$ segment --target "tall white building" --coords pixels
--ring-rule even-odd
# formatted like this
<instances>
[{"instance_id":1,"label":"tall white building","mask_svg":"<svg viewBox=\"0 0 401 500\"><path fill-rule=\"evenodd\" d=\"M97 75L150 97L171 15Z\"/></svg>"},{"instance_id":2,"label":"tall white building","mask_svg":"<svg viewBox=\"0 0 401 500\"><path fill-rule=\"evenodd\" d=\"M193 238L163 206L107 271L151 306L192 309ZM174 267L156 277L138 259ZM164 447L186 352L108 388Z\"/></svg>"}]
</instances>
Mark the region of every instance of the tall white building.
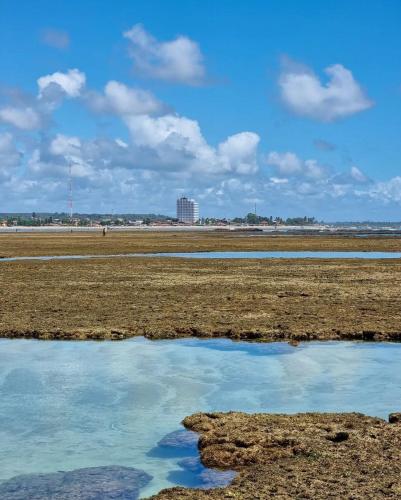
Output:
<instances>
[{"instance_id":1,"label":"tall white building","mask_svg":"<svg viewBox=\"0 0 401 500\"><path fill-rule=\"evenodd\" d=\"M186 198L187 197L182 197L177 200L177 218L179 222L188 223L192 224L198 222L199 218L199 208L198 204L195 200Z\"/></svg>"}]
</instances>

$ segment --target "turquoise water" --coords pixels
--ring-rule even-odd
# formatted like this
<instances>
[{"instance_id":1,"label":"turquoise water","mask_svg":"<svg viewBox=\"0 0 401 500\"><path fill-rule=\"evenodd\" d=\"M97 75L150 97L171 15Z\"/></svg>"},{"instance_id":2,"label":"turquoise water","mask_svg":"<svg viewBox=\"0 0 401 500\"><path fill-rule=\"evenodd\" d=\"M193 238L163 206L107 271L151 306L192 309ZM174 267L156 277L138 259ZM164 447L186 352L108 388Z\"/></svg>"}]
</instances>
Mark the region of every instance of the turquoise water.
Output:
<instances>
[{"instance_id":1,"label":"turquoise water","mask_svg":"<svg viewBox=\"0 0 401 500\"><path fill-rule=\"evenodd\" d=\"M211 251L209 252L188 252L154 253L138 253L120 254L98 255L70 255L48 256L40 256L0 257L0 262L6 262L36 260L42 261L55 260L72 260L89 259L112 258L157 257L191 258L204 259L298 259L302 258L309 259L401 259L401 252L364 252L358 251L354 252L350 251L242 251L220 251Z\"/></svg>"},{"instance_id":2,"label":"turquoise water","mask_svg":"<svg viewBox=\"0 0 401 500\"><path fill-rule=\"evenodd\" d=\"M285 343L260 344L219 340L202 340L190 339L152 342L142 338L119 342L43 342L31 340L0 340L0 481L25 473L51 472L89 467L120 465L142 469L154 477L141 493L144 497L177 483L194 485L193 480L178 464L183 457L163 453L156 445L166 434L179 429L182 417L198 411L296 412L305 411L357 411L386 418L389 412L401 410L401 344L336 342L302 344L296 348Z\"/></svg>"}]
</instances>

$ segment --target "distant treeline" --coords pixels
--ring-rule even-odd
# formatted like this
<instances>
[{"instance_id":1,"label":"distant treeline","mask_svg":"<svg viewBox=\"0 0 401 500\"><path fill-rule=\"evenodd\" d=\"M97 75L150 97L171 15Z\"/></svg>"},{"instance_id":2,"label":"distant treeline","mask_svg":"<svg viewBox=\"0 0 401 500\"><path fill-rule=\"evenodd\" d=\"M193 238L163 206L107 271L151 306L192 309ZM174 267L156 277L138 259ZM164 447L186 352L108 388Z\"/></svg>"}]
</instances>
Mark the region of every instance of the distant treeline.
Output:
<instances>
[{"instance_id":1,"label":"distant treeline","mask_svg":"<svg viewBox=\"0 0 401 500\"><path fill-rule=\"evenodd\" d=\"M298 217L288 218L284 219L280 217L266 216L257 215L253 213L248 213L244 218L239 217L232 219L233 223L241 224L260 225L266 224L267 225L305 225L316 224L318 221L313 217Z\"/></svg>"},{"instance_id":2,"label":"distant treeline","mask_svg":"<svg viewBox=\"0 0 401 500\"><path fill-rule=\"evenodd\" d=\"M74 213L72 219L65 213L33 213L29 214L0 214L0 220L4 221L8 226L32 226L55 225L68 225L72 223L79 226L88 226L95 224L112 226L125 225L134 225L139 222L145 225L159 222L162 223L176 223L178 219L171 217L158 214L82 214ZM314 224L318 222L314 217L296 217L284 219L280 217L266 216L261 216L253 213L249 213L244 217L237 217L233 219L206 218L202 218L200 224L211 225L218 224L223 225L231 223L237 224L258 225L286 225L297 226Z\"/></svg>"},{"instance_id":3,"label":"distant treeline","mask_svg":"<svg viewBox=\"0 0 401 500\"><path fill-rule=\"evenodd\" d=\"M34 212L32 213L0 213L0 220L2 220L9 226L36 226L58 224L69 224L73 221L76 224L82 226L88 226L93 223L107 225L121 225L137 221L141 221L145 224L157 221L163 222L171 219L170 217L158 214L95 214L86 214L74 213L72 218L66 213L38 213Z\"/></svg>"},{"instance_id":4,"label":"distant treeline","mask_svg":"<svg viewBox=\"0 0 401 500\"><path fill-rule=\"evenodd\" d=\"M106 213L77 213L73 212L73 218L119 218L117 217L140 219L148 218L153 219L169 219L172 218L166 215L150 213L112 213L114 214ZM1 213L0 211L0 218L6 219L9 218L18 218L18 217L26 219L37 218L48 218L50 217L59 219L62 218L69 218L70 216L65 212L30 212L26 213L22 212L7 212Z\"/></svg>"}]
</instances>

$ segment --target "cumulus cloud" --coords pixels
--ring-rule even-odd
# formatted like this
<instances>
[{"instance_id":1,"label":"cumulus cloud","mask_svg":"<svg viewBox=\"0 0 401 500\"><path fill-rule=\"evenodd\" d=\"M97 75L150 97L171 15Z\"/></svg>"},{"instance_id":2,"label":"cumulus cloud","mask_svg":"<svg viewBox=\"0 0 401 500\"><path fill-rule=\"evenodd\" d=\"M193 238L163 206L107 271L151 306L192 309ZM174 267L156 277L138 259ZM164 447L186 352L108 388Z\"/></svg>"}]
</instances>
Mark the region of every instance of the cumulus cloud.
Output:
<instances>
[{"instance_id":1,"label":"cumulus cloud","mask_svg":"<svg viewBox=\"0 0 401 500\"><path fill-rule=\"evenodd\" d=\"M7 106L0 109L0 122L10 125L22 130L32 130L37 129L41 126L42 122L40 114L32 107L21 107Z\"/></svg>"},{"instance_id":2,"label":"cumulus cloud","mask_svg":"<svg viewBox=\"0 0 401 500\"><path fill-rule=\"evenodd\" d=\"M300 170L290 175L287 167L285 178L273 164L275 176L263 170L254 170L259 138L248 131L230 137L215 147L207 144L196 122L178 116L148 117L142 123L143 115L130 117L136 121L137 143L133 136L128 140L104 138L87 139L59 134L52 137L43 136L28 160L28 169L22 176L0 183L0 194L7 184L6 198L23 195L25 202L34 208L34 200L41 198L55 209L60 209L60 201L66 197L68 168L71 162L75 197L81 211L87 210L110 211L110 203L116 203L120 210L130 212L146 207L157 212L174 212L174 199L182 192L189 193L211 210L225 210L221 215L240 214L249 209L249 204L258 199L260 213L275 214L306 212L320 217L329 206L337 215L343 206L354 206L357 202L384 206L401 202L401 177L382 182L365 181L366 175L357 166L344 173L327 171L322 175L317 160L303 160L293 153L277 153L271 157L278 165L283 160L300 166ZM0 150L14 151L10 146L11 139L8 135L5 141L0 141ZM109 203L106 208L99 205L99 200ZM319 213L314 209L307 211L307 207L318 207Z\"/></svg>"},{"instance_id":3,"label":"cumulus cloud","mask_svg":"<svg viewBox=\"0 0 401 500\"><path fill-rule=\"evenodd\" d=\"M295 175L301 173L302 169L302 164L300 160L296 154L290 152L280 153L274 151L269 153L266 160L267 164L275 167L278 174L285 176L290 175Z\"/></svg>"},{"instance_id":4,"label":"cumulus cloud","mask_svg":"<svg viewBox=\"0 0 401 500\"><path fill-rule=\"evenodd\" d=\"M40 77L37 81L39 89L39 97L43 97L46 93L52 87L56 86L64 92L66 96L73 98L80 96L81 92L85 85L86 79L85 74L77 69L69 69L66 73L58 72Z\"/></svg>"},{"instance_id":5,"label":"cumulus cloud","mask_svg":"<svg viewBox=\"0 0 401 500\"><path fill-rule=\"evenodd\" d=\"M303 176L316 179L320 179L326 177L328 173L327 167L321 165L314 159L301 160L295 153L289 152L280 153L275 151L272 151L267 155L266 162L269 165L274 167L277 174L284 177L299 176Z\"/></svg>"},{"instance_id":6,"label":"cumulus cloud","mask_svg":"<svg viewBox=\"0 0 401 500\"><path fill-rule=\"evenodd\" d=\"M80 165L80 176L84 176L82 172L93 173L97 171L114 170L119 168L134 169L139 169L147 166L141 163L142 159L129 145L120 139L115 139L103 138L83 140L75 136L69 136L62 134L58 134L50 140L43 139L38 152L37 160L33 166L36 172L40 172L44 169L49 172L48 164L58 164L61 168L56 169L51 173L57 177L65 172L65 167L73 164L73 174L78 165Z\"/></svg>"},{"instance_id":7,"label":"cumulus cloud","mask_svg":"<svg viewBox=\"0 0 401 500\"><path fill-rule=\"evenodd\" d=\"M387 181L379 182L369 188L368 194L372 199L378 200L385 203L396 202L401 202L401 176L397 176Z\"/></svg>"},{"instance_id":8,"label":"cumulus cloud","mask_svg":"<svg viewBox=\"0 0 401 500\"><path fill-rule=\"evenodd\" d=\"M371 184L372 180L357 166L353 165L348 171L344 172L338 172L334 173L333 178L333 183L339 186L350 185L354 186L355 185Z\"/></svg>"},{"instance_id":9,"label":"cumulus cloud","mask_svg":"<svg viewBox=\"0 0 401 500\"><path fill-rule=\"evenodd\" d=\"M329 169L325 166L320 164L316 160L312 159L309 159L304 161L304 175L307 177L316 179L320 179L325 177L328 175L328 171Z\"/></svg>"},{"instance_id":10,"label":"cumulus cloud","mask_svg":"<svg viewBox=\"0 0 401 500\"><path fill-rule=\"evenodd\" d=\"M185 169L189 171L212 175L231 172L242 174L254 173L257 169L256 154L259 138L257 134L249 132L243 132L230 137L216 148L208 144L201 132L198 122L182 116L168 114L158 117L153 117L145 115L127 117L125 121L130 131L132 140L135 146L140 147L143 154L147 150L156 164L178 170Z\"/></svg>"},{"instance_id":11,"label":"cumulus cloud","mask_svg":"<svg viewBox=\"0 0 401 500\"><path fill-rule=\"evenodd\" d=\"M133 140L137 145L155 147L163 144L168 145L174 149L185 150L188 152L196 152L201 147L207 146L202 136L198 122L182 116L174 115L166 115L155 118L148 116L141 116L128 118L126 122L131 132Z\"/></svg>"},{"instance_id":12,"label":"cumulus cloud","mask_svg":"<svg viewBox=\"0 0 401 500\"><path fill-rule=\"evenodd\" d=\"M0 172L3 176L11 174L11 170L20 165L22 157L22 153L18 151L13 137L10 133L6 132L7 133L0 133Z\"/></svg>"},{"instance_id":13,"label":"cumulus cloud","mask_svg":"<svg viewBox=\"0 0 401 500\"><path fill-rule=\"evenodd\" d=\"M219 145L218 149L218 153L222 160L227 166L227 170L233 170L240 174L248 174L255 173L258 169L257 159L256 155L258 145L260 141L260 137L256 134L252 132L242 132L231 136L224 142Z\"/></svg>"},{"instance_id":14,"label":"cumulus cloud","mask_svg":"<svg viewBox=\"0 0 401 500\"><path fill-rule=\"evenodd\" d=\"M30 170L35 173L55 176L64 175L66 166L72 161L85 165L85 171L89 172L89 168L114 170L120 168L145 172L160 172L167 175L178 175L180 180L193 178L197 183L208 176L251 175L258 171L257 152L260 137L252 132L242 132L231 136L216 146L209 145L203 135L197 121L179 115L167 114L159 116L153 116L146 114L134 114L136 107L128 114L120 115L130 134L129 140L102 138L90 140L83 140L78 137L58 134L51 138L43 138L30 164Z\"/></svg>"},{"instance_id":15,"label":"cumulus cloud","mask_svg":"<svg viewBox=\"0 0 401 500\"><path fill-rule=\"evenodd\" d=\"M0 122L25 131L31 131L43 128L51 122L51 113L61 104L65 97L72 98L79 97L85 84L85 74L74 68L66 73L56 72L50 75L42 76L37 80L38 86L38 93L36 97L30 97L16 92L17 103L0 106ZM11 99L16 97L11 94Z\"/></svg>"},{"instance_id":16,"label":"cumulus cloud","mask_svg":"<svg viewBox=\"0 0 401 500\"><path fill-rule=\"evenodd\" d=\"M122 83L115 81L109 81L104 88L104 93L100 94L96 92L89 92L86 96L86 100L88 104L95 112L110 113L120 115L155 114L161 112L164 108L163 104L150 92L135 88L129 87Z\"/></svg>"},{"instance_id":17,"label":"cumulus cloud","mask_svg":"<svg viewBox=\"0 0 401 500\"><path fill-rule=\"evenodd\" d=\"M359 84L354 78L352 72L340 64L335 64L324 69L329 81L324 83L320 81L319 77L308 68L290 63L285 65L279 79L279 85L282 99L289 109L299 115L318 120L328 122L366 110L373 106L373 102L367 97Z\"/></svg>"},{"instance_id":18,"label":"cumulus cloud","mask_svg":"<svg viewBox=\"0 0 401 500\"><path fill-rule=\"evenodd\" d=\"M146 164L156 169L161 168L173 170L180 170L194 168L195 164L203 163L205 171L213 164L214 156L212 148L208 146L201 133L199 124L194 120L175 115L166 115L158 117L152 117L148 115L126 117L125 121L130 132L132 142L141 152L142 156L146 157Z\"/></svg>"},{"instance_id":19,"label":"cumulus cloud","mask_svg":"<svg viewBox=\"0 0 401 500\"><path fill-rule=\"evenodd\" d=\"M38 87L38 93L36 97L30 97L18 92L10 95L11 99L18 102L1 106L0 109L0 122L25 131L30 131L40 129L49 124L51 115L55 108L61 104L65 97L70 98L75 98L80 96L85 85L86 75L75 68L65 73L58 72L40 77L37 81Z\"/></svg>"},{"instance_id":20,"label":"cumulus cloud","mask_svg":"<svg viewBox=\"0 0 401 500\"><path fill-rule=\"evenodd\" d=\"M83 156L81 149L81 141L77 138L59 134L50 141L44 141L33 151L31 156L28 161L28 166L31 173L37 177L49 180L62 178L66 181L70 166L72 177L88 182L91 177L95 178L97 170L88 159Z\"/></svg>"},{"instance_id":21,"label":"cumulus cloud","mask_svg":"<svg viewBox=\"0 0 401 500\"><path fill-rule=\"evenodd\" d=\"M70 37L68 33L64 30L48 28L41 31L41 41L45 44L51 47L58 49L63 50L68 48L70 44Z\"/></svg>"},{"instance_id":22,"label":"cumulus cloud","mask_svg":"<svg viewBox=\"0 0 401 500\"><path fill-rule=\"evenodd\" d=\"M179 36L172 40L168 41L160 42L144 29L142 25L136 24L128 31L124 32L124 37L130 41L130 55L134 62L134 67L137 73L145 77L153 78L176 83L192 85L198 85L204 82L206 73L203 61L203 56L197 43L185 36Z\"/></svg>"},{"instance_id":23,"label":"cumulus cloud","mask_svg":"<svg viewBox=\"0 0 401 500\"><path fill-rule=\"evenodd\" d=\"M49 148L50 153L54 155L76 155L80 151L81 145L81 140L77 137L71 136L67 136L63 134L57 134L55 138L51 140Z\"/></svg>"}]
</instances>

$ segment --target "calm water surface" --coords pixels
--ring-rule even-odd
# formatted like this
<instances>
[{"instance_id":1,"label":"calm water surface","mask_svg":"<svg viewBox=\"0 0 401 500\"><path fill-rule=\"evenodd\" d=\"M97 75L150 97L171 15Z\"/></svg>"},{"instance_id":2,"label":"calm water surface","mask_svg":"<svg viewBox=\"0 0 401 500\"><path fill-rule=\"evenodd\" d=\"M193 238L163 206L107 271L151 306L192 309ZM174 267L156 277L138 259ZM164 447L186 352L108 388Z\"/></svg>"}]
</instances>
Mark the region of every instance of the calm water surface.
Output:
<instances>
[{"instance_id":1,"label":"calm water surface","mask_svg":"<svg viewBox=\"0 0 401 500\"><path fill-rule=\"evenodd\" d=\"M162 455L155 450L156 443L168 433L180 429L180 422L185 416L198 411L296 412L303 411L358 411L382 417L401 409L401 344L336 342L302 344L297 348L284 343L261 344L233 343L228 340L198 340L151 341L139 338L121 342L45 342L26 340L0 340L0 481L22 473L52 472L92 466L121 465L139 468L155 477L142 492L143 497L178 483L188 484L189 480L177 463L181 458Z\"/></svg>"},{"instance_id":2,"label":"calm water surface","mask_svg":"<svg viewBox=\"0 0 401 500\"><path fill-rule=\"evenodd\" d=\"M174 257L187 258L218 259L247 259L251 258L258 259L269 259L273 258L290 259L305 258L310 259L314 258L319 259L382 259L401 258L401 252L388 252L334 251L249 251L239 252L241 251L227 252L206 252L160 253L154 255L166 257L170 256Z\"/></svg>"},{"instance_id":3,"label":"calm water surface","mask_svg":"<svg viewBox=\"0 0 401 500\"><path fill-rule=\"evenodd\" d=\"M101 258L123 258L146 257L152 258L157 257L189 258L204 259L304 259L401 259L401 252L394 252L330 251L231 251L211 251L209 252L188 252L154 253L138 253L120 254L98 255L70 255L48 256L31 256L9 257L0 257L0 262L6 262L36 260L42 261L53 260L98 259Z\"/></svg>"}]
</instances>

